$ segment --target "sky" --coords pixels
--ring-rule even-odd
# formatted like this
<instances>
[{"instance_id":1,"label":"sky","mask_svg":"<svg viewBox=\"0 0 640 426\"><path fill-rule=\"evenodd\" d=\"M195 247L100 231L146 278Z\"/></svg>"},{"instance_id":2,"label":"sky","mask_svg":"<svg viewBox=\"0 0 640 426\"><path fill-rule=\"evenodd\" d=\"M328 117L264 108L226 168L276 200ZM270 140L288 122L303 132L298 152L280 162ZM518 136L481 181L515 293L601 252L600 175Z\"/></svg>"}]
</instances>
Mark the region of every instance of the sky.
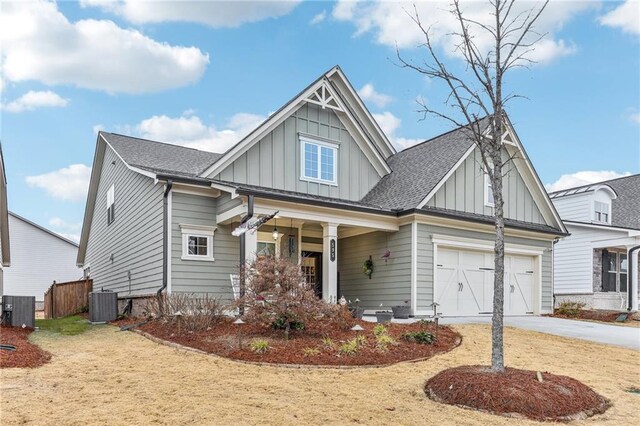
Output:
<instances>
[{"instance_id":1,"label":"sky","mask_svg":"<svg viewBox=\"0 0 640 426\"><path fill-rule=\"evenodd\" d=\"M0 6L0 135L8 183L9 210L76 241L80 233L97 132L102 129L221 153L328 69L339 64L398 151L448 130L453 126L444 119L420 114L419 101L446 112L447 89L441 83L401 66L396 53L415 64L427 58L420 32L408 15L415 10L410 2L306 1L198 2L82 0L78 2L1 1ZM550 191L640 172L640 2L553 1L546 8L535 28L543 37L529 54L534 64L510 71L505 80L507 92L526 96L509 102L507 112L540 177ZM446 1L416 2L416 10L424 26L431 28L436 51L454 71L465 71L449 34L456 29ZM465 1L463 11L482 21L488 17L487 1ZM478 33L478 46L485 47L489 39ZM518 8L528 8L541 3L519 2Z\"/></svg>"}]
</instances>

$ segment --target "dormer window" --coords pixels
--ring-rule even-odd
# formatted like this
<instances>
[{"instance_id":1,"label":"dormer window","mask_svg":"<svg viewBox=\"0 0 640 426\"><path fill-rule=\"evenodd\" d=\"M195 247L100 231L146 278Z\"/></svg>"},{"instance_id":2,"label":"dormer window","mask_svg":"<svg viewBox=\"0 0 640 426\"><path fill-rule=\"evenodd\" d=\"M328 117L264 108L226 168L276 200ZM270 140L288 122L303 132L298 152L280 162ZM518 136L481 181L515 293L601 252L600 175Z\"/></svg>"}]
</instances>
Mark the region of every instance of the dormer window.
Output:
<instances>
[{"instance_id":1,"label":"dormer window","mask_svg":"<svg viewBox=\"0 0 640 426\"><path fill-rule=\"evenodd\" d=\"M594 201L594 221L602 223L610 223L610 204L599 201Z\"/></svg>"},{"instance_id":2,"label":"dormer window","mask_svg":"<svg viewBox=\"0 0 640 426\"><path fill-rule=\"evenodd\" d=\"M306 137L300 136L301 148L301 179L303 180L333 185L337 185L337 157L338 145Z\"/></svg>"}]
</instances>

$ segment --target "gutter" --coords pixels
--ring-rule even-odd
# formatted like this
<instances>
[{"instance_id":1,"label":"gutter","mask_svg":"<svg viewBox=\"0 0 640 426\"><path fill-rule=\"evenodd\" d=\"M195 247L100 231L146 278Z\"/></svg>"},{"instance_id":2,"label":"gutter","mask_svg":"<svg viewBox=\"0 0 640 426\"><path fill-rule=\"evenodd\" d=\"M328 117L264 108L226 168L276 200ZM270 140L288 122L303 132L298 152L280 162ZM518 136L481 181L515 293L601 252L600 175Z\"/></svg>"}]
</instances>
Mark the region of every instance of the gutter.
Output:
<instances>
[{"instance_id":1,"label":"gutter","mask_svg":"<svg viewBox=\"0 0 640 426\"><path fill-rule=\"evenodd\" d=\"M173 180L169 179L168 178L163 195L163 264L163 275L162 284L161 288L157 290L157 296L160 297L163 291L167 288L168 284L168 255L167 251L168 235L168 196L172 188L173 184Z\"/></svg>"},{"instance_id":2,"label":"gutter","mask_svg":"<svg viewBox=\"0 0 640 426\"><path fill-rule=\"evenodd\" d=\"M627 254L628 264L628 272L627 277L628 280L627 285L628 307L628 311L635 311L638 309L633 307L633 296L632 285L633 283L634 265L637 269L637 264L633 260L633 256L634 252L640 250L640 245L637 245L628 250L628 256ZM637 287L635 290L636 294L638 290ZM638 271L636 271L636 275L638 275ZM637 286L637 279L636 284Z\"/></svg>"}]
</instances>

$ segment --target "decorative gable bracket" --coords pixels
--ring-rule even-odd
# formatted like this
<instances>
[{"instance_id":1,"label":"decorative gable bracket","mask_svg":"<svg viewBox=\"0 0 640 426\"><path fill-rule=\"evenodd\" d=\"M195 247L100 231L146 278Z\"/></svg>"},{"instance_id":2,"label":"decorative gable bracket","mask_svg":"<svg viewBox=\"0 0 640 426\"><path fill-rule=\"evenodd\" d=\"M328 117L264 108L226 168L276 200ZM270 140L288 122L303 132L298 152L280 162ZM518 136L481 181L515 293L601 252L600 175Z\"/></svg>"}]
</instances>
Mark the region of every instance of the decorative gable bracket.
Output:
<instances>
[{"instance_id":1,"label":"decorative gable bracket","mask_svg":"<svg viewBox=\"0 0 640 426\"><path fill-rule=\"evenodd\" d=\"M338 111L344 111L338 103L330 88L323 83L318 89L306 98L305 101L311 103L321 106L323 109L328 108Z\"/></svg>"}]
</instances>

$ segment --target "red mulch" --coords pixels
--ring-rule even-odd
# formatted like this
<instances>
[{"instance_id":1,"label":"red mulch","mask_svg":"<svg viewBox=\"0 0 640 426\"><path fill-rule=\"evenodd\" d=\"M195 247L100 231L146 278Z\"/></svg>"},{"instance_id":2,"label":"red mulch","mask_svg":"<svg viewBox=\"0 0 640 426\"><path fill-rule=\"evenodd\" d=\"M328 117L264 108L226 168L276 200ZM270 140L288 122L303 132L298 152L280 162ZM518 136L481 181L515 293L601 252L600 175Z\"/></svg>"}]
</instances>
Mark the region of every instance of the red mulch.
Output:
<instances>
[{"instance_id":1,"label":"red mulch","mask_svg":"<svg viewBox=\"0 0 640 426\"><path fill-rule=\"evenodd\" d=\"M0 368L31 368L38 367L47 363L50 359L51 355L28 341L28 336L34 329L14 327L0 326L0 344L7 344L17 346L15 351L0 350Z\"/></svg>"},{"instance_id":2,"label":"red mulch","mask_svg":"<svg viewBox=\"0 0 640 426\"><path fill-rule=\"evenodd\" d=\"M387 326L389 335L396 340L396 344L390 345L386 351L379 350L372 328L377 324L361 321L357 322L366 330L359 333L366 338L366 343L362 344L355 355L339 354L339 347L346 341L356 337L356 332L325 328L316 330L291 331L289 340L285 340L281 330L266 329L256 324L244 324L240 326L232 324L232 320L224 320L208 331L192 332L182 330L179 334L176 327L157 319L138 328L156 337L225 357L239 360L280 364L323 365L385 365L404 361L428 358L440 353L449 351L460 344L462 336L445 326L440 326L438 330L438 341L433 344L418 344L401 338L402 334L411 331L421 331L420 324L392 324ZM266 353L258 354L250 350L250 343L256 339L268 340L269 348ZM323 336L332 339L333 346L329 347L322 342ZM304 355L307 348L317 349L318 353ZM242 334L242 348L239 347L239 326ZM429 325L427 331L434 333L433 325Z\"/></svg>"},{"instance_id":3,"label":"red mulch","mask_svg":"<svg viewBox=\"0 0 640 426\"><path fill-rule=\"evenodd\" d=\"M599 321L604 322L617 322L616 320L620 314L627 313L627 312L618 311L596 310L591 310L583 309L579 311L577 316L564 315L559 313L549 314L544 316L548 316L569 319L582 319ZM630 314L625 322L629 322L633 321L632 317Z\"/></svg>"},{"instance_id":4,"label":"red mulch","mask_svg":"<svg viewBox=\"0 0 640 426\"><path fill-rule=\"evenodd\" d=\"M512 417L522 417L542 421L568 421L588 417L606 412L610 405L609 401L582 383L569 377L542 373L543 383L537 380L535 371L531 371L508 368L502 374L492 372L489 367L479 366L461 366L442 371L427 381L425 388L426 395L435 401Z\"/></svg>"}]
</instances>

